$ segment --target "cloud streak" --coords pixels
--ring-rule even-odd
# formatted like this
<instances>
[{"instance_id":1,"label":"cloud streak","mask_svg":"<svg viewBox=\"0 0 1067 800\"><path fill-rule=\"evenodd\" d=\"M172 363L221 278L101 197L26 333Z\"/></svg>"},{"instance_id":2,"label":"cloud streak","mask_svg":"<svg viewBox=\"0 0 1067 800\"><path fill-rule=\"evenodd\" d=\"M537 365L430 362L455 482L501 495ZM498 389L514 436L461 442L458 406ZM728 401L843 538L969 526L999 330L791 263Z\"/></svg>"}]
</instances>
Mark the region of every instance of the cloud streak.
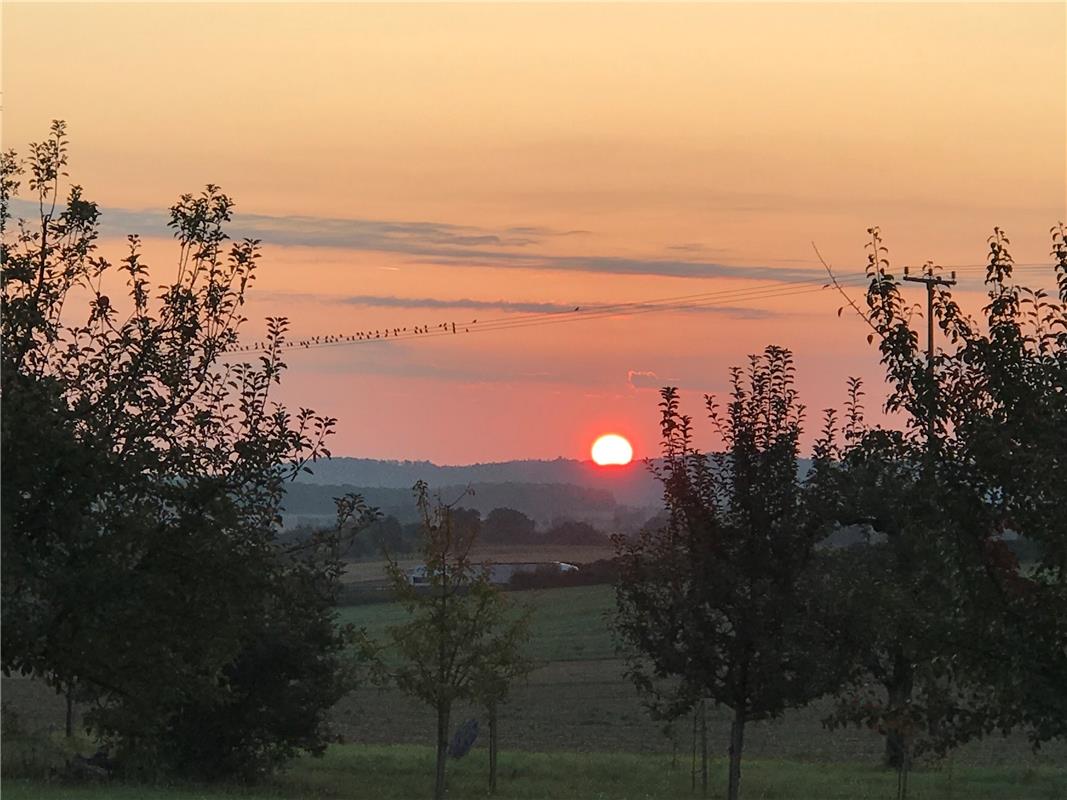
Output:
<instances>
[{"instance_id":1,"label":"cloud streak","mask_svg":"<svg viewBox=\"0 0 1067 800\"><path fill-rule=\"evenodd\" d=\"M820 279L821 272L793 266L763 266L735 265L697 258L632 258L609 256L575 256L538 253L535 248L547 240L588 235L588 231L551 229L537 226L515 226L497 230L424 221L369 220L303 216L273 216L257 214L235 214L229 233L235 238L258 238L271 245L332 248L366 252L394 253L407 256L416 263L454 267L472 267L688 278L723 277L793 283ZM123 236L129 233L158 237L172 233L167 226L168 212L161 210L134 210L118 208L102 208L100 233L105 236ZM17 199L11 204L14 215L32 217L36 209L32 203Z\"/></svg>"},{"instance_id":2,"label":"cloud streak","mask_svg":"<svg viewBox=\"0 0 1067 800\"><path fill-rule=\"evenodd\" d=\"M630 369L627 374L627 381L633 389L659 389L665 382L660 380L655 372L651 371L641 371Z\"/></svg>"},{"instance_id":3,"label":"cloud streak","mask_svg":"<svg viewBox=\"0 0 1067 800\"><path fill-rule=\"evenodd\" d=\"M563 303L532 301L486 300L468 298L450 299L385 295L339 295L292 292L257 292L255 296L258 300L293 302L333 303L363 307L444 310L459 309L495 311L520 314L570 314L615 312L621 316L630 313L645 313L653 311L669 311L717 315L748 319L764 319L779 315L775 312L763 309L734 306L642 303L611 304Z\"/></svg>"},{"instance_id":4,"label":"cloud streak","mask_svg":"<svg viewBox=\"0 0 1067 800\"><path fill-rule=\"evenodd\" d=\"M335 302L351 305L370 307L399 308L492 310L505 312L547 314L573 312L577 306L548 302L493 300L480 300L465 298L452 300L435 298L425 298L403 297L388 295L343 295L333 298Z\"/></svg>"}]
</instances>

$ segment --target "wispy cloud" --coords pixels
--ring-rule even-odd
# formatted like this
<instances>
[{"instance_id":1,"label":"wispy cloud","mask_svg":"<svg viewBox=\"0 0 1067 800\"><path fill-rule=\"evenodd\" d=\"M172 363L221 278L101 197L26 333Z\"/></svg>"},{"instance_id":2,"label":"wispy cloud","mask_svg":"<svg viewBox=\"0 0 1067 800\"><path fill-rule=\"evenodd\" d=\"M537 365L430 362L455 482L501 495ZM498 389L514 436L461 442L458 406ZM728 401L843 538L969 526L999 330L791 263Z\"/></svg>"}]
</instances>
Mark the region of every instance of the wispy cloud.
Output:
<instances>
[{"instance_id":1,"label":"wispy cloud","mask_svg":"<svg viewBox=\"0 0 1067 800\"><path fill-rule=\"evenodd\" d=\"M506 232L512 234L540 237L569 236L579 236L590 235L592 231L578 229L563 231L559 231L549 228L541 226L517 226L508 228L507 227Z\"/></svg>"},{"instance_id":2,"label":"wispy cloud","mask_svg":"<svg viewBox=\"0 0 1067 800\"><path fill-rule=\"evenodd\" d=\"M534 253L502 252L490 253L465 251L437 254L432 257L417 259L422 263L459 267L471 267L510 268L624 275L647 275L663 277L696 278L729 277L752 280L762 280L791 283L812 281L820 278L820 273L812 269L780 266L733 265L703 260L659 259L654 258L644 259L605 256L591 257L543 255Z\"/></svg>"},{"instance_id":3,"label":"wispy cloud","mask_svg":"<svg viewBox=\"0 0 1067 800\"><path fill-rule=\"evenodd\" d=\"M447 299L402 297L387 295L342 295L335 298L336 302L352 305L376 307L439 309L458 309L489 310L519 313L562 313L575 311L577 306L550 302L491 300L480 300L465 298L451 300Z\"/></svg>"},{"instance_id":4,"label":"wispy cloud","mask_svg":"<svg viewBox=\"0 0 1067 800\"><path fill-rule=\"evenodd\" d=\"M273 216L257 214L236 214L229 232L236 238L258 238L271 245L336 248L367 252L395 253L409 256L415 263L467 267L481 267L687 278L725 277L784 282L804 282L820 278L820 273L801 267L727 264L702 258L630 258L610 256L575 256L538 253L536 247L549 239L586 235L588 231L551 229L537 226L514 226L497 230L435 222L353 219L302 216ZM103 208L100 233L107 236L121 236L132 233L148 236L169 235L167 211ZM26 201L16 200L11 204L14 215L32 216L36 207Z\"/></svg>"},{"instance_id":5,"label":"wispy cloud","mask_svg":"<svg viewBox=\"0 0 1067 800\"><path fill-rule=\"evenodd\" d=\"M260 238L274 244L317 247L331 247L420 254L438 252L438 248L461 248L526 247L554 237L569 237L589 233L581 230L557 230L543 226L515 226L497 230L474 226L425 221L382 220L294 215L278 216L239 212L234 214L230 232L234 238ZM134 234L158 236L172 233L167 226L171 214L165 209L131 209L109 207L101 209L101 233L108 236ZM16 197L10 205L14 216L34 217L37 212L36 204Z\"/></svg>"},{"instance_id":6,"label":"wispy cloud","mask_svg":"<svg viewBox=\"0 0 1067 800\"><path fill-rule=\"evenodd\" d=\"M705 254L719 251L715 248L711 248L700 242L689 242L680 244L668 245L666 249L673 251L677 251L681 252Z\"/></svg>"},{"instance_id":7,"label":"wispy cloud","mask_svg":"<svg viewBox=\"0 0 1067 800\"><path fill-rule=\"evenodd\" d=\"M710 391L714 394L723 391L725 387L709 384L705 376L694 372L691 365L681 365L679 369L672 369L668 375L661 375L654 371L648 370L627 370L627 383L633 391L659 390L666 386L672 386L685 392L703 394Z\"/></svg>"},{"instance_id":8,"label":"wispy cloud","mask_svg":"<svg viewBox=\"0 0 1067 800\"><path fill-rule=\"evenodd\" d=\"M658 388L664 384L653 371L640 371L630 369L627 374L627 381L633 389L641 389Z\"/></svg>"},{"instance_id":9,"label":"wispy cloud","mask_svg":"<svg viewBox=\"0 0 1067 800\"><path fill-rule=\"evenodd\" d=\"M453 309L482 310L528 314L591 314L616 313L620 315L658 311L709 314L749 319L761 319L777 316L776 312L763 309L734 306L679 304L635 303L612 304L564 303L541 301L528 301L490 300L466 298L451 299L386 295L341 295L279 291L265 292L256 291L255 297L259 300L293 302L333 303L365 307L446 310Z\"/></svg>"},{"instance_id":10,"label":"wispy cloud","mask_svg":"<svg viewBox=\"0 0 1067 800\"><path fill-rule=\"evenodd\" d=\"M636 275L653 275L679 277L727 277L794 282L809 281L818 275L809 270L781 267L731 265L708 261L695 261L664 259L644 259L609 257L584 258L578 257L548 257L542 260L542 268Z\"/></svg>"}]
</instances>

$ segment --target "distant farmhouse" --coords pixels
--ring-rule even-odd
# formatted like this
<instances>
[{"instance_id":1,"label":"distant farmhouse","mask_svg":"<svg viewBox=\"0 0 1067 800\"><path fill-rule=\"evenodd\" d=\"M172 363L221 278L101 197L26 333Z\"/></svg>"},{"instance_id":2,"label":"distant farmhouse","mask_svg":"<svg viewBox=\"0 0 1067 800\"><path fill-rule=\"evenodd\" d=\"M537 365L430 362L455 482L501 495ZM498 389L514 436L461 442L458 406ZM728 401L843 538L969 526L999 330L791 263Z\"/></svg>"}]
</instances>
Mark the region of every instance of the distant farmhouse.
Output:
<instances>
[{"instance_id":1,"label":"distant farmhouse","mask_svg":"<svg viewBox=\"0 0 1067 800\"><path fill-rule=\"evenodd\" d=\"M544 562L520 562L492 563L488 565L488 570L490 583L497 585L507 585L516 574L531 574L539 572L547 572L553 574L569 573L578 571L578 567L569 563L554 561ZM425 585L429 582L425 565L420 565L410 569L407 573L408 582L413 585Z\"/></svg>"}]
</instances>

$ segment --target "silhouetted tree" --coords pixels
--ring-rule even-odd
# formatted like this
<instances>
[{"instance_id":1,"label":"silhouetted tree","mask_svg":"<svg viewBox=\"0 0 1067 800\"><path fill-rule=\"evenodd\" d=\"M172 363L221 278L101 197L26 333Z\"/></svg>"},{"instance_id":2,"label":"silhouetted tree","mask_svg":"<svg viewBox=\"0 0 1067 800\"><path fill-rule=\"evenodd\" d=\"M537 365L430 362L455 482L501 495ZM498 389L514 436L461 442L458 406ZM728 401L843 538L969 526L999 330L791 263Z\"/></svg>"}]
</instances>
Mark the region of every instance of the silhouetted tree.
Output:
<instances>
[{"instance_id":1,"label":"silhouetted tree","mask_svg":"<svg viewBox=\"0 0 1067 800\"><path fill-rule=\"evenodd\" d=\"M475 509L456 507L451 510L451 515L453 531L458 547L468 549L479 539L482 525L481 513Z\"/></svg>"},{"instance_id":2,"label":"silhouetted tree","mask_svg":"<svg viewBox=\"0 0 1067 800\"><path fill-rule=\"evenodd\" d=\"M760 356L752 356L748 370L733 369L731 396L724 413L712 397L705 398L708 411L725 444L725 451L708 456L694 447L691 419L680 411L677 390L662 390L662 462L654 469L663 484L668 520L662 528L644 532L635 540L615 539L620 553L621 577L617 587L617 631L640 654L630 672L639 688L655 697L662 717L673 718L705 698L733 710L728 787L729 800L738 798L745 723L775 717L788 708L803 705L833 687L833 679L820 669L820 662L835 663L829 633L820 623L819 597L811 583L814 546L823 531L818 516L810 512L797 474L797 451L803 411L795 394L791 353L771 346Z\"/></svg>"},{"instance_id":3,"label":"silhouetted tree","mask_svg":"<svg viewBox=\"0 0 1067 800\"><path fill-rule=\"evenodd\" d=\"M270 400L271 387L280 380L286 321L271 319L264 354L255 364L225 363L222 355L235 346L246 289L254 277L259 243L248 239L226 247L232 200L212 185L201 196L183 195L171 210L170 224L178 243L178 266L171 284L153 286L136 236L118 267L97 252L100 210L74 185L63 202L59 194L67 162L65 126L57 121L47 141L32 145L28 160L6 151L2 159L2 361L2 557L3 671L35 675L92 703L88 724L116 745L127 764L207 775L262 772L300 749L320 753L326 740L325 711L343 690L348 634L335 625L332 601L340 573L341 528L289 547L278 540L282 485L310 462L328 455L325 443L335 421L303 408L295 416ZM10 203L28 170L35 220L14 220ZM367 508L346 499L345 516L364 519Z\"/></svg>"},{"instance_id":4,"label":"silhouetted tree","mask_svg":"<svg viewBox=\"0 0 1067 800\"><path fill-rule=\"evenodd\" d=\"M403 529L396 517L389 515L377 521L367 528L366 532L362 539L364 546L360 551L360 555L378 555L384 551L391 553L406 553L412 550L415 543L411 540L405 540Z\"/></svg>"},{"instance_id":5,"label":"silhouetted tree","mask_svg":"<svg viewBox=\"0 0 1067 800\"><path fill-rule=\"evenodd\" d=\"M487 543L521 544L533 541L535 536L536 524L531 518L519 511L509 508L494 508L487 516L482 524L482 540Z\"/></svg>"},{"instance_id":6,"label":"silhouetted tree","mask_svg":"<svg viewBox=\"0 0 1067 800\"><path fill-rule=\"evenodd\" d=\"M868 428L852 418L819 478L825 498L839 498L838 519L864 522L887 537L884 543L857 553L850 599L842 602L856 617L851 628L861 634L860 675L843 698L831 723L857 722L887 733L887 761L904 770L911 755L927 750L942 753L964 741L1023 724L1036 744L1066 733L1067 633L1062 609L1067 606L1067 484L1060 475L1067 456L1067 252L1062 225L1052 231L1059 299L1016 285L1006 236L999 229L991 236L984 327L963 313L946 285L934 287L934 319L948 340L929 364L876 228L870 231L868 319L878 343L890 390L886 409L903 415L903 431ZM1003 538L1006 529L1021 532L1037 544L1038 562L1023 569Z\"/></svg>"},{"instance_id":7,"label":"silhouetted tree","mask_svg":"<svg viewBox=\"0 0 1067 800\"><path fill-rule=\"evenodd\" d=\"M566 520L555 524L542 535L541 541L547 544L576 545L605 545L608 541L607 535L598 530L590 524L582 521Z\"/></svg>"}]
</instances>

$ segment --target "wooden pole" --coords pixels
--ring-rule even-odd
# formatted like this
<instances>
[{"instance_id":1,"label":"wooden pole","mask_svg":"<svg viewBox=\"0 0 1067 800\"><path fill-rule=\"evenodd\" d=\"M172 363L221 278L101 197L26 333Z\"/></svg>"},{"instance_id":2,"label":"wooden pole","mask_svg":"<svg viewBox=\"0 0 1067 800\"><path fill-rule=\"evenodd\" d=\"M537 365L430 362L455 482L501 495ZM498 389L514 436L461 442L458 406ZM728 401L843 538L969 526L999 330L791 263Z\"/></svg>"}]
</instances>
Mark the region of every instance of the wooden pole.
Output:
<instances>
[{"instance_id":1,"label":"wooden pole","mask_svg":"<svg viewBox=\"0 0 1067 800\"><path fill-rule=\"evenodd\" d=\"M934 287L939 285L944 286L956 285L955 272L951 272L951 278L944 278L934 274L932 268L928 267L921 276L910 276L906 266L903 281L921 283L925 285L927 293L927 364L929 387L927 430L927 449L932 453L934 449L936 440L936 378L934 366L934 314L933 307Z\"/></svg>"}]
</instances>

